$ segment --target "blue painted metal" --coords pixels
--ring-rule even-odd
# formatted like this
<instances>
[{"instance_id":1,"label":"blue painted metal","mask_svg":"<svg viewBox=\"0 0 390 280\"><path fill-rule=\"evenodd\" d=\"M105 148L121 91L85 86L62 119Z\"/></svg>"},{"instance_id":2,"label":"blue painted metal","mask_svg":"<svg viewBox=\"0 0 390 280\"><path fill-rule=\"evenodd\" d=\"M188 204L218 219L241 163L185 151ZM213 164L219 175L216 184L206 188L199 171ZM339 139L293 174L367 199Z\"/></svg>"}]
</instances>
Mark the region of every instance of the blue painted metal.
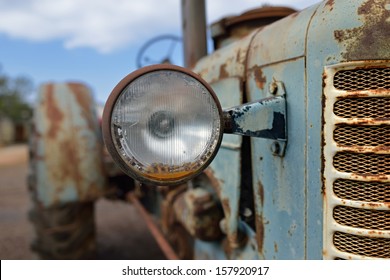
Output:
<instances>
[{"instance_id":1,"label":"blue painted metal","mask_svg":"<svg viewBox=\"0 0 390 280\"><path fill-rule=\"evenodd\" d=\"M286 112L286 101L284 96L280 96L276 97L271 97L263 99L250 103L246 103L242 105L227 109L224 112L225 133L231 133L246 136L270 139L285 141L287 140L287 134L286 121L287 117Z\"/></svg>"},{"instance_id":2,"label":"blue painted metal","mask_svg":"<svg viewBox=\"0 0 390 280\"><path fill-rule=\"evenodd\" d=\"M40 89L37 104L34 113L34 126L32 146L33 155L31 166L34 170L35 178L31 182L34 199L42 205L48 207L59 205L70 202L89 201L96 199L101 196L106 185L105 174L103 166L102 143L94 102L89 89L82 84L72 83L44 84Z\"/></svg>"},{"instance_id":3,"label":"blue painted metal","mask_svg":"<svg viewBox=\"0 0 390 280\"><path fill-rule=\"evenodd\" d=\"M301 108L305 105L304 84L295 82L298 80L304 80L304 63L303 58L261 68L264 75L268 80L276 80L284 82L287 94L287 105L288 117L287 122L288 132L287 136L288 142L284 157L277 157L273 155L273 140L265 139L251 138L252 148L253 187L255 193L256 223L257 230L263 232L263 236L258 237L262 240L261 255L267 259L305 259L304 251L305 245L305 218L306 212L304 207L305 195L305 176L307 169L305 165L305 146L306 138L305 111ZM248 84L251 100L256 100L270 96L268 88L262 90L256 86L256 79L250 79Z\"/></svg>"},{"instance_id":4,"label":"blue painted metal","mask_svg":"<svg viewBox=\"0 0 390 280\"><path fill-rule=\"evenodd\" d=\"M227 240L230 248L237 248L239 241L239 235L238 231L239 217L240 184L241 176L241 148L242 138L236 135L224 135L220 150L206 171L206 173L213 182L224 211L225 216ZM245 72L245 65L248 48L254 33L252 33L239 42L231 44L225 48L215 52L206 58L199 61L193 70L200 75L211 85L217 96L221 104L222 108L229 108L243 103L243 80Z\"/></svg>"},{"instance_id":5,"label":"blue painted metal","mask_svg":"<svg viewBox=\"0 0 390 280\"><path fill-rule=\"evenodd\" d=\"M225 78L238 77L245 87L241 94L246 95L248 102L257 102L262 99L272 97L272 84L276 81L283 82L286 91L288 139L284 157L274 156L272 139L251 138L252 173L256 220L256 236L260 258L271 259L320 259L327 254L323 247L323 222L324 200L322 175L322 127L323 87L323 75L325 66L352 60L386 60L390 59L389 36L390 3L384 0L368 0L346 1L330 0L325 1L256 31L246 38L217 51L200 61L194 69L208 81L214 83L223 83ZM237 200L240 194L240 161L242 156L239 151L242 142L238 141L234 143L234 149L221 148L210 168L221 189L220 195L225 204L234 205L232 213L227 213L227 207L224 208L229 224L227 233L236 238L239 224ZM227 99L237 93L237 87L226 87L214 88L219 98ZM244 52L247 58L238 62L233 59L236 55L240 56ZM199 244L199 251L206 252L207 244ZM215 245L210 244L210 248L215 249Z\"/></svg>"},{"instance_id":6,"label":"blue painted metal","mask_svg":"<svg viewBox=\"0 0 390 280\"><path fill-rule=\"evenodd\" d=\"M307 112L307 166L310 167L307 176L308 187L307 214L307 258L318 258L320 253L319 243L324 242L317 237L328 231L317 224L322 224L322 205L326 206L326 193L320 192L315 187L322 185L322 175L319 171L322 167L321 157L323 152L318 147L322 145L322 131L317 128L322 126L322 116L317 109L322 107L327 97L323 91L323 84L319 81L324 75L324 67L342 62L368 60L363 64L370 65L370 60L390 60L390 2L386 0L359 0L339 1L324 1L319 5L307 31L306 58L307 87L306 91L308 107ZM324 258L328 258L327 249L323 248L321 252Z\"/></svg>"}]
</instances>

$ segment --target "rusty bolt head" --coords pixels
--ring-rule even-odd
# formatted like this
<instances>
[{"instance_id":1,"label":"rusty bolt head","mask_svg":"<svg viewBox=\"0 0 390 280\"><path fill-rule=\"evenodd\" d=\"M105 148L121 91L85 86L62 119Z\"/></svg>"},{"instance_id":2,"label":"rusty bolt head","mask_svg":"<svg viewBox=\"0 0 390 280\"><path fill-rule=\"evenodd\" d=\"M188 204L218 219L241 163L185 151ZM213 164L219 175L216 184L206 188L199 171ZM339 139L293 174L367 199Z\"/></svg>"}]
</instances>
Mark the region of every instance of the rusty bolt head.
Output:
<instances>
[{"instance_id":1,"label":"rusty bolt head","mask_svg":"<svg viewBox=\"0 0 390 280\"><path fill-rule=\"evenodd\" d=\"M276 82L273 82L269 84L269 93L273 95L276 95L278 90L278 86Z\"/></svg>"},{"instance_id":2,"label":"rusty bolt head","mask_svg":"<svg viewBox=\"0 0 390 280\"><path fill-rule=\"evenodd\" d=\"M252 216L253 214L252 210L248 208L245 208L242 214L244 217L248 218Z\"/></svg>"}]
</instances>

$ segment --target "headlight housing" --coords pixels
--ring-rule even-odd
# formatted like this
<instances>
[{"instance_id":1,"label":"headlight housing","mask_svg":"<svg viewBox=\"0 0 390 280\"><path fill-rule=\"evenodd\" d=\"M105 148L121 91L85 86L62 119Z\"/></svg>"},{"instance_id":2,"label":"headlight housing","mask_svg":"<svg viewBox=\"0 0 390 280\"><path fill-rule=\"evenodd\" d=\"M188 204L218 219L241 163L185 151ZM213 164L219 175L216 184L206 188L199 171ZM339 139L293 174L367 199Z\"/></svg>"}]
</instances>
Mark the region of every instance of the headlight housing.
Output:
<instances>
[{"instance_id":1,"label":"headlight housing","mask_svg":"<svg viewBox=\"0 0 390 280\"><path fill-rule=\"evenodd\" d=\"M223 131L223 123L222 110L218 100L210 86L197 75L186 69L171 65L152 65L138 70L128 75L115 87L107 100L103 115L103 135L107 149L126 174L142 182L157 185L168 185L179 184L194 177L207 167L216 154L222 139Z\"/></svg>"}]
</instances>

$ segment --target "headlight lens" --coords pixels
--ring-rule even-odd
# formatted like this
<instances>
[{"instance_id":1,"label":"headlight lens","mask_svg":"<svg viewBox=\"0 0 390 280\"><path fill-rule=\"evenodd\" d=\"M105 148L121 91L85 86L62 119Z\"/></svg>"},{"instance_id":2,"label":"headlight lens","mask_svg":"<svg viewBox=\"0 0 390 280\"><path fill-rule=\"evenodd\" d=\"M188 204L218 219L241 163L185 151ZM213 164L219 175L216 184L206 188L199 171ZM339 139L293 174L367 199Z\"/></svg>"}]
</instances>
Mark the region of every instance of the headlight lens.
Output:
<instances>
[{"instance_id":1,"label":"headlight lens","mask_svg":"<svg viewBox=\"0 0 390 280\"><path fill-rule=\"evenodd\" d=\"M159 185L176 184L193 177L205 168L212 159L221 141L223 132L221 107L211 88L195 74L177 66L161 65L149 66L134 72L122 80L110 95L105 107L103 128L106 145L110 152L127 174L138 180Z\"/></svg>"}]
</instances>

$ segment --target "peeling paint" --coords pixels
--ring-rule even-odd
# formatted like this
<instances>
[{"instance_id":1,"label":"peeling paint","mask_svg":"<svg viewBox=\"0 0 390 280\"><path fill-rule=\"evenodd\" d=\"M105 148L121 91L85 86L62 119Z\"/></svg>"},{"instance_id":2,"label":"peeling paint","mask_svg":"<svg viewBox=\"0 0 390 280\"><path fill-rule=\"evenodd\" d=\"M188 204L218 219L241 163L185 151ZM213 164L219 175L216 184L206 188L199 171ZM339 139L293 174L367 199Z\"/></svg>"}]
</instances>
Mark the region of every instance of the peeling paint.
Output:
<instances>
[{"instance_id":1,"label":"peeling paint","mask_svg":"<svg viewBox=\"0 0 390 280\"><path fill-rule=\"evenodd\" d=\"M349 60L378 59L384 57L390 57L390 11L384 7L384 1L376 0L368 0L363 5L358 8L357 12L361 17L362 25L354 28L334 31L334 37L336 41L344 46L345 50L343 54L344 59Z\"/></svg>"},{"instance_id":2,"label":"peeling paint","mask_svg":"<svg viewBox=\"0 0 390 280\"><path fill-rule=\"evenodd\" d=\"M81 113L83 117L88 123L88 127L92 130L96 130L97 128L97 124L92 117L90 113L91 109L92 99L91 101L90 95L86 94L88 89L84 86L80 84L76 83L68 83L68 85L77 101L80 106L81 110Z\"/></svg>"},{"instance_id":3,"label":"peeling paint","mask_svg":"<svg viewBox=\"0 0 390 280\"><path fill-rule=\"evenodd\" d=\"M259 180L258 182L258 192L260 197L261 205L264 205L264 188L261 182Z\"/></svg>"},{"instance_id":4,"label":"peeling paint","mask_svg":"<svg viewBox=\"0 0 390 280\"><path fill-rule=\"evenodd\" d=\"M266 77L263 73L261 68L257 66L255 66L249 70L254 72L254 75L256 84L259 89L263 90L266 83L267 82Z\"/></svg>"},{"instance_id":5,"label":"peeling paint","mask_svg":"<svg viewBox=\"0 0 390 280\"><path fill-rule=\"evenodd\" d=\"M35 109L34 125L37 129L33 132L38 142L33 146L35 157L33 170L36 170L36 196L38 201L46 207L77 201L90 201L102 195L106 183L105 178L101 140L98 131L98 121L94 110L92 97L87 88L80 84L71 84L60 83L56 84L47 84L40 88L39 97L42 101Z\"/></svg>"},{"instance_id":6,"label":"peeling paint","mask_svg":"<svg viewBox=\"0 0 390 280\"><path fill-rule=\"evenodd\" d=\"M229 77L229 74L226 69L226 64L222 64L220 67L220 74L219 79L223 79Z\"/></svg>"},{"instance_id":7,"label":"peeling paint","mask_svg":"<svg viewBox=\"0 0 390 280\"><path fill-rule=\"evenodd\" d=\"M54 85L49 83L46 87L46 98L44 106L45 106L47 118L50 123L49 126L50 126L47 133L49 138L56 138L58 130L60 129L62 120L63 120L64 116L63 112L61 111L56 103L56 102L53 91L54 91Z\"/></svg>"}]
</instances>

